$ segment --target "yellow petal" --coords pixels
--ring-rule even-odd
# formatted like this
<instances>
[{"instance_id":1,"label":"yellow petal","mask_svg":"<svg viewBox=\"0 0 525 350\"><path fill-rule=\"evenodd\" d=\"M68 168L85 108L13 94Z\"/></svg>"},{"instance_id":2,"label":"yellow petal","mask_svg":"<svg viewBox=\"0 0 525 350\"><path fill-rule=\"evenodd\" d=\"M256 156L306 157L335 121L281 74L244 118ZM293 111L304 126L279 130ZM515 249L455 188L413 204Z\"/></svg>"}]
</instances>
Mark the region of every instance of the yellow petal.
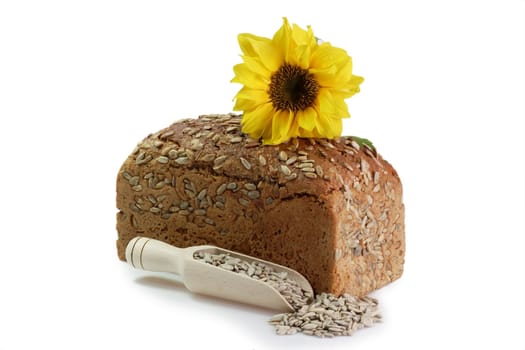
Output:
<instances>
[{"instance_id":1,"label":"yellow petal","mask_svg":"<svg viewBox=\"0 0 525 350\"><path fill-rule=\"evenodd\" d=\"M234 106L234 110L239 111L246 111L244 112L250 111L256 108L261 104L269 102L268 94L262 90L251 89L244 87L239 91L235 97L236 101Z\"/></svg>"},{"instance_id":2,"label":"yellow petal","mask_svg":"<svg viewBox=\"0 0 525 350\"><path fill-rule=\"evenodd\" d=\"M311 50L309 46L305 45L300 45L302 46L298 46L293 50L294 54L291 58L290 57L289 63L296 65L304 69L308 69L310 65L310 56Z\"/></svg>"},{"instance_id":3,"label":"yellow petal","mask_svg":"<svg viewBox=\"0 0 525 350\"><path fill-rule=\"evenodd\" d=\"M319 111L319 116L322 117L328 115L334 115L336 114L336 110L331 93L330 93L329 89L321 88L318 94L317 101L317 103Z\"/></svg>"},{"instance_id":4,"label":"yellow petal","mask_svg":"<svg viewBox=\"0 0 525 350\"><path fill-rule=\"evenodd\" d=\"M262 76L256 73L249 69L249 67L245 64L238 64L234 66L234 71L235 75L231 82L241 83L247 87L254 89L267 89L268 85L266 79Z\"/></svg>"},{"instance_id":5,"label":"yellow petal","mask_svg":"<svg viewBox=\"0 0 525 350\"><path fill-rule=\"evenodd\" d=\"M352 75L352 77L350 81L350 84L354 85L352 86L357 86L357 92L359 92L359 90L358 86L364 81L364 78L360 76L354 75Z\"/></svg>"},{"instance_id":6,"label":"yellow petal","mask_svg":"<svg viewBox=\"0 0 525 350\"><path fill-rule=\"evenodd\" d=\"M310 62L310 72L314 74L321 86L331 88L344 88L351 77L352 67L351 57L347 55L346 51L333 47L327 43L323 43L312 52Z\"/></svg>"},{"instance_id":7,"label":"yellow petal","mask_svg":"<svg viewBox=\"0 0 525 350\"><path fill-rule=\"evenodd\" d=\"M350 58L345 64L338 67L338 71L334 78L332 82L333 83L333 87L338 87L345 86L347 82L351 80L352 74L352 62Z\"/></svg>"},{"instance_id":8,"label":"yellow petal","mask_svg":"<svg viewBox=\"0 0 525 350\"><path fill-rule=\"evenodd\" d=\"M305 110L297 112L296 117L298 126L303 129L308 131L312 131L316 125L315 121L317 117L317 113L314 108L310 107Z\"/></svg>"},{"instance_id":9,"label":"yellow petal","mask_svg":"<svg viewBox=\"0 0 525 350\"><path fill-rule=\"evenodd\" d=\"M246 56L251 57L255 57L259 58L266 68L272 72L277 70L282 63L282 59L275 48L271 40L267 38L259 37L254 35L248 34L241 34L237 37L242 50Z\"/></svg>"},{"instance_id":10,"label":"yellow petal","mask_svg":"<svg viewBox=\"0 0 525 350\"><path fill-rule=\"evenodd\" d=\"M248 56L255 57L259 55L257 51L255 49L253 45L254 43L259 42L267 42L270 40L267 38L258 36L248 33L242 33L238 35L238 39L239 45L244 55Z\"/></svg>"},{"instance_id":11,"label":"yellow petal","mask_svg":"<svg viewBox=\"0 0 525 350\"><path fill-rule=\"evenodd\" d=\"M339 66L342 63L346 63L346 61L351 58L349 57L345 50L331 46L329 43L325 42L320 45L312 52L311 63L311 68L321 69L325 69L333 65Z\"/></svg>"},{"instance_id":12,"label":"yellow petal","mask_svg":"<svg viewBox=\"0 0 525 350\"><path fill-rule=\"evenodd\" d=\"M361 77L352 75L350 78L342 87L334 88L331 90L336 92L344 99L348 98L354 95L360 91L359 83L360 84L365 80Z\"/></svg>"},{"instance_id":13,"label":"yellow petal","mask_svg":"<svg viewBox=\"0 0 525 350\"><path fill-rule=\"evenodd\" d=\"M263 145L264 144L264 140L269 139L271 139L272 133L272 121L270 117L269 119L265 121L264 126L261 133L261 137L263 141ZM275 112L276 111L272 109L272 111L270 113L272 114L272 118Z\"/></svg>"},{"instance_id":14,"label":"yellow petal","mask_svg":"<svg viewBox=\"0 0 525 350\"><path fill-rule=\"evenodd\" d=\"M359 76L353 75L352 76L349 82L348 81L347 90L350 91L352 93L349 97L360 91L360 87L359 86L364 80L364 78Z\"/></svg>"},{"instance_id":15,"label":"yellow petal","mask_svg":"<svg viewBox=\"0 0 525 350\"><path fill-rule=\"evenodd\" d=\"M315 126L314 127L311 131L300 128L299 127L299 131L297 137L308 138L314 138L321 137L315 128ZM315 120L314 123L315 124Z\"/></svg>"},{"instance_id":16,"label":"yellow petal","mask_svg":"<svg viewBox=\"0 0 525 350\"><path fill-rule=\"evenodd\" d=\"M269 128L271 129L273 112L273 106L269 103L265 103L260 105L254 110L244 113L241 121L242 131L247 134L251 137L255 139L259 139L264 134L265 130Z\"/></svg>"},{"instance_id":17,"label":"yellow petal","mask_svg":"<svg viewBox=\"0 0 525 350\"><path fill-rule=\"evenodd\" d=\"M333 90L321 88L319 92L318 99L320 117L322 118L326 116L334 118L344 118L349 116L348 108L341 93Z\"/></svg>"},{"instance_id":18,"label":"yellow petal","mask_svg":"<svg viewBox=\"0 0 525 350\"><path fill-rule=\"evenodd\" d=\"M327 130L325 130L325 127L322 121L323 118L320 113L320 117L316 119L315 124L316 122L316 125L314 129L314 132L316 132L320 135L326 135Z\"/></svg>"},{"instance_id":19,"label":"yellow petal","mask_svg":"<svg viewBox=\"0 0 525 350\"><path fill-rule=\"evenodd\" d=\"M334 105L336 113L336 117L339 118L345 118L349 117L348 107L345 101L346 96L346 92L335 91L331 91L332 97L332 102Z\"/></svg>"},{"instance_id":20,"label":"yellow petal","mask_svg":"<svg viewBox=\"0 0 525 350\"><path fill-rule=\"evenodd\" d=\"M252 89L247 87L243 87L237 94L235 98L240 99L248 99L256 101L268 102L269 98L268 93L264 90L256 89Z\"/></svg>"},{"instance_id":21,"label":"yellow petal","mask_svg":"<svg viewBox=\"0 0 525 350\"><path fill-rule=\"evenodd\" d=\"M311 67L308 69L311 74L313 74L313 75L315 79L319 84L322 87L332 88L333 82L334 77L337 72L337 67L333 66L331 66L325 69L312 69Z\"/></svg>"},{"instance_id":22,"label":"yellow petal","mask_svg":"<svg viewBox=\"0 0 525 350\"><path fill-rule=\"evenodd\" d=\"M292 37L296 45L306 45L312 48L312 49L317 46L317 41L310 26L307 27L307 30L302 29L302 28L295 24L294 23L292 30Z\"/></svg>"},{"instance_id":23,"label":"yellow petal","mask_svg":"<svg viewBox=\"0 0 525 350\"><path fill-rule=\"evenodd\" d=\"M325 117L322 116L316 120L316 128L323 137L330 138L340 137L342 130L342 120L337 118Z\"/></svg>"},{"instance_id":24,"label":"yellow petal","mask_svg":"<svg viewBox=\"0 0 525 350\"><path fill-rule=\"evenodd\" d=\"M290 26L286 17L283 17L283 24L280 28L274 35L272 41L275 47L283 60L283 61L288 62L291 40L291 30Z\"/></svg>"},{"instance_id":25,"label":"yellow petal","mask_svg":"<svg viewBox=\"0 0 525 350\"><path fill-rule=\"evenodd\" d=\"M260 58L256 57L243 56L243 61L247 68L263 77L268 77L268 81L272 73L261 60Z\"/></svg>"},{"instance_id":26,"label":"yellow petal","mask_svg":"<svg viewBox=\"0 0 525 350\"><path fill-rule=\"evenodd\" d=\"M282 143L286 141L291 137L289 133L292 123L294 116L293 112L289 111L279 111L273 116L272 125L272 133L271 138L267 140L263 140L265 144L277 144Z\"/></svg>"},{"instance_id":27,"label":"yellow petal","mask_svg":"<svg viewBox=\"0 0 525 350\"><path fill-rule=\"evenodd\" d=\"M301 128L299 127L299 123L297 120L297 113L292 120L292 124L290 125L290 129L288 132L288 139L292 138L293 137L297 137L301 136Z\"/></svg>"},{"instance_id":28,"label":"yellow petal","mask_svg":"<svg viewBox=\"0 0 525 350\"><path fill-rule=\"evenodd\" d=\"M235 99L235 103L233 107L234 112L235 111L250 111L257 107L259 104L252 100L248 99L241 99L236 97Z\"/></svg>"}]
</instances>

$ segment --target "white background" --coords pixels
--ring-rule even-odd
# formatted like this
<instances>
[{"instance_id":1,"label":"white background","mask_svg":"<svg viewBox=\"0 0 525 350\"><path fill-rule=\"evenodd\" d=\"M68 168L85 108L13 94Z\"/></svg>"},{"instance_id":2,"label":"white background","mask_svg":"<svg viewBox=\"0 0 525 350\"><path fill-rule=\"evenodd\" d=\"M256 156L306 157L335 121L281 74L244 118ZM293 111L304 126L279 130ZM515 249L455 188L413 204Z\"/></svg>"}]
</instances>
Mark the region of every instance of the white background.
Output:
<instances>
[{"instance_id":1,"label":"white background","mask_svg":"<svg viewBox=\"0 0 525 350\"><path fill-rule=\"evenodd\" d=\"M524 0L458 1L200 1L0 1L0 216L0 349L172 349L199 348L228 349L323 348L340 349L417 348L525 349L525 4ZM345 133L370 138L385 158L397 168L404 185L407 245L405 273L400 280L372 294L379 299L385 322L349 337L318 339L301 335L277 337L265 322L273 312L192 295L172 276L134 271L116 258L115 183L118 168L140 139L180 118L232 110L232 98L239 87L230 83L233 65L241 61L235 35L243 31L271 37L281 24L282 15L303 26L311 24L317 36L347 50L354 58L354 73L366 77L360 93L348 101L352 118L345 121Z\"/></svg>"}]
</instances>

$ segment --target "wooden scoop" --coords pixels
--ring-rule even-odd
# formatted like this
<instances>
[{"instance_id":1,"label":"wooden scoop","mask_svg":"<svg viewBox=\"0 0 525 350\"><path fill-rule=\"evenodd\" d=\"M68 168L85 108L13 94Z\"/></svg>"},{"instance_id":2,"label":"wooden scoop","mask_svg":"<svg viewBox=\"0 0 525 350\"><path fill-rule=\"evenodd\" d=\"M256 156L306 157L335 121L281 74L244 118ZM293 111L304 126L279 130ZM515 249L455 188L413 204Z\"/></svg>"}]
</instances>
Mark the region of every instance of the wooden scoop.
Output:
<instances>
[{"instance_id":1,"label":"wooden scoop","mask_svg":"<svg viewBox=\"0 0 525 350\"><path fill-rule=\"evenodd\" d=\"M282 295L274 288L268 284L245 275L215 266L194 258L194 254L198 252L213 254L228 254L232 257L241 259L249 263L260 262L271 268L276 272L286 272L289 278L297 282L299 286L313 295L313 290L306 278L296 271L286 267L235 252L213 246L196 246L185 248L179 248L157 240L143 237L136 237L128 243L126 250L126 261L135 268L150 271L175 273L180 276L187 289L193 292L277 310L284 312L294 311L294 309Z\"/></svg>"}]
</instances>

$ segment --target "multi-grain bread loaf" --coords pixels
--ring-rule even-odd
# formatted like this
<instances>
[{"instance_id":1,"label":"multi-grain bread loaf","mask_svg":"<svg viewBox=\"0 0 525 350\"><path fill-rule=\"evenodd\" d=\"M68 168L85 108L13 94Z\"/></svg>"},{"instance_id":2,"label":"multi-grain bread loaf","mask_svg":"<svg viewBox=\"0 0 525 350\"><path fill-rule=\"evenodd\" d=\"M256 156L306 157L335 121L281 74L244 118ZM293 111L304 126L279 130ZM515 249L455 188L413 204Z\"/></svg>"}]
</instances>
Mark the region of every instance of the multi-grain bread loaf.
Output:
<instances>
[{"instance_id":1,"label":"multi-grain bread loaf","mask_svg":"<svg viewBox=\"0 0 525 350\"><path fill-rule=\"evenodd\" d=\"M117 223L118 237L117 244L119 259L125 259L125 246L134 236L152 237L180 247L205 244L216 245L288 266L304 274L317 292L346 293L361 296L400 277L403 270L405 245L404 230L404 210L400 180L395 170L369 146L349 136L333 140L317 139L293 139L277 146L263 146L240 132L240 116L229 115L208 115L180 121L144 139L122 165L117 178Z\"/></svg>"}]
</instances>

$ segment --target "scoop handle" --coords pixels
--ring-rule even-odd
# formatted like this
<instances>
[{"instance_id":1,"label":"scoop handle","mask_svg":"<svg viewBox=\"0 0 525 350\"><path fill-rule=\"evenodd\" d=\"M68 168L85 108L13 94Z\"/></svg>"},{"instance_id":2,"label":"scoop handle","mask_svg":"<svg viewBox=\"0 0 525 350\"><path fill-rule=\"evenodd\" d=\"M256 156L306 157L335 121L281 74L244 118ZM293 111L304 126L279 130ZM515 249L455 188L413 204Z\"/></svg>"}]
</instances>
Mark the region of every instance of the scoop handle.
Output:
<instances>
[{"instance_id":1,"label":"scoop handle","mask_svg":"<svg viewBox=\"0 0 525 350\"><path fill-rule=\"evenodd\" d=\"M183 262L183 249L179 248L157 240L143 237L134 237L128 244L126 250L126 261L135 268L149 271L160 272L169 272L181 275Z\"/></svg>"}]
</instances>

